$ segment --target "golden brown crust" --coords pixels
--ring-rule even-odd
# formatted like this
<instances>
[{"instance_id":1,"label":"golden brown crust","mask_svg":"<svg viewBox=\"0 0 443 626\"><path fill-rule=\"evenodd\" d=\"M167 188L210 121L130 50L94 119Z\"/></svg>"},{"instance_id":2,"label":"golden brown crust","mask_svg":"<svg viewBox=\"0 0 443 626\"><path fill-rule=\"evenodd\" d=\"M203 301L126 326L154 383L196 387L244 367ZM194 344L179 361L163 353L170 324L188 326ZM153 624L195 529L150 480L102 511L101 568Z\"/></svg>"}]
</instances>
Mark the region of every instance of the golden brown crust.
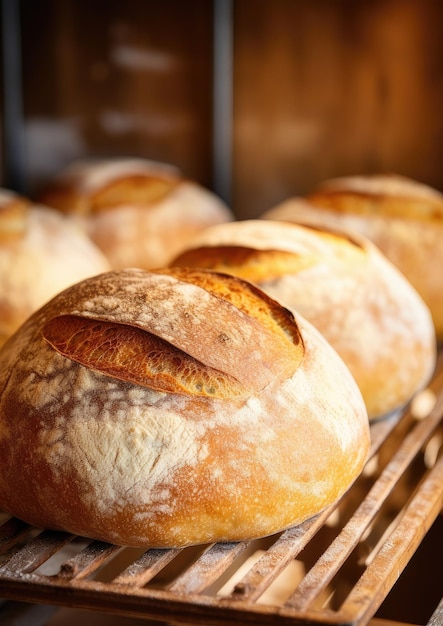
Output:
<instances>
[{"instance_id":1,"label":"golden brown crust","mask_svg":"<svg viewBox=\"0 0 443 626\"><path fill-rule=\"evenodd\" d=\"M55 528L124 545L169 547L216 541L248 539L276 532L304 520L338 499L361 472L369 450L369 426L363 401L354 380L341 360L314 328L301 317L295 318L264 294L260 312L250 317L246 308L262 296L260 291L233 277L183 270L153 273L133 270L105 274L82 282L60 294L32 316L0 352L0 507L39 527ZM263 389L238 395L241 372L236 348L229 353L222 372L213 367L217 334L236 335L235 315L244 319L244 342L250 352L258 351L263 362L267 358L248 330L260 324L265 335L274 327L276 348L287 342L293 347L292 371L288 373L285 363L275 366L273 378ZM116 376L105 371L108 365L126 368L140 339L147 347L149 377L139 384L140 353L134 366ZM180 319L194 318L194 343L203 343L198 359L183 348ZM230 302L217 317L214 301L219 305L234 284L245 293L240 310ZM164 362L168 388L157 389L150 381L162 360L159 354L167 343ZM224 379L220 394L205 394L191 383L196 374L207 384ZM211 339L204 316L210 316L217 330ZM111 328L111 344L106 348L103 336ZM89 331L97 323L97 336ZM185 362L195 364L187 371Z\"/></svg>"},{"instance_id":2,"label":"golden brown crust","mask_svg":"<svg viewBox=\"0 0 443 626\"><path fill-rule=\"evenodd\" d=\"M443 296L438 270L432 269L443 267L443 195L430 187L404 177L386 175L345 177L324 182L312 193L304 199L296 198L288 200L267 212L263 217L268 219L292 221L313 220L328 226L333 225L348 229L372 240L388 259L405 275L421 296L431 311L438 340L443 340Z\"/></svg>"},{"instance_id":3,"label":"golden brown crust","mask_svg":"<svg viewBox=\"0 0 443 626\"><path fill-rule=\"evenodd\" d=\"M107 256L114 268L137 267L148 269L164 266L179 252L189 239L209 225L234 219L231 211L217 196L195 182L184 178L175 167L142 159L127 159L126 158L74 163L49 184L39 197L41 201L78 219L87 230L90 236Z\"/></svg>"},{"instance_id":4,"label":"golden brown crust","mask_svg":"<svg viewBox=\"0 0 443 626\"><path fill-rule=\"evenodd\" d=\"M215 271L225 271L251 281L292 310L296 310L317 327L345 361L360 387L372 420L403 406L429 379L434 369L436 355L435 336L431 318L425 303L406 280L369 241L359 236L314 226L259 220L246 221L216 226L208 229L193 242L193 246L172 262L180 266L202 266Z\"/></svg>"}]
</instances>

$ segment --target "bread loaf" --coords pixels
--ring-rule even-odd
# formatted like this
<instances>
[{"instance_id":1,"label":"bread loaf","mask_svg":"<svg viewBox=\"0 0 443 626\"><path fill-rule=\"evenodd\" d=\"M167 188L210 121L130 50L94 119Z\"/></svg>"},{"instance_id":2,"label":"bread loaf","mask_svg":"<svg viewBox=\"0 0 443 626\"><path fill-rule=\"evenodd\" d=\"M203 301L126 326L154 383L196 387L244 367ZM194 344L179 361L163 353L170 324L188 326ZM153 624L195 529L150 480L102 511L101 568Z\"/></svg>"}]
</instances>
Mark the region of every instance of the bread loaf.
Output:
<instances>
[{"instance_id":1,"label":"bread loaf","mask_svg":"<svg viewBox=\"0 0 443 626\"><path fill-rule=\"evenodd\" d=\"M374 242L385 255L406 277L417 290L430 309L439 341L443 340L443 288L438 268L443 267L443 195L430 187L405 177L389 175L343 177L323 182L315 191L302 200L298 198L290 199L266 212L263 217L274 220L279 219L297 221L304 218L320 220L324 225L340 225L365 236Z\"/></svg>"},{"instance_id":2,"label":"bread loaf","mask_svg":"<svg viewBox=\"0 0 443 626\"><path fill-rule=\"evenodd\" d=\"M247 220L239 222L215 226L208 229L192 242L191 248L172 261L174 265L206 268L230 273L255 283L269 295L310 321L326 338L346 363L359 385L371 419L379 418L401 407L428 382L434 369L436 356L435 333L428 308L413 287L370 241L362 237L328 229L267 220Z\"/></svg>"},{"instance_id":3,"label":"bread loaf","mask_svg":"<svg viewBox=\"0 0 443 626\"><path fill-rule=\"evenodd\" d=\"M121 270L85 280L61 293L34 314L0 350L0 508L38 527L58 529L122 545L160 547L249 539L274 533L307 519L338 500L360 474L369 450L369 424L362 396L346 366L322 336L300 316L292 314L255 287L235 277L199 270L174 268L160 271Z\"/></svg>"},{"instance_id":4,"label":"bread loaf","mask_svg":"<svg viewBox=\"0 0 443 626\"><path fill-rule=\"evenodd\" d=\"M137 267L148 269L165 265L186 245L187 241L207 226L234 219L231 211L220 198L194 181L185 179L175 167L142 159L119 158L77 162L68 167L41 192L39 200L74 217L79 221L92 239L106 255L114 269Z\"/></svg>"},{"instance_id":5,"label":"bread loaf","mask_svg":"<svg viewBox=\"0 0 443 626\"><path fill-rule=\"evenodd\" d=\"M109 270L110 266L105 256L76 225L53 209L39 205L32 204L27 198L3 188L0 192L0 345L21 325L27 317L57 293L67 287L87 277Z\"/></svg>"}]
</instances>

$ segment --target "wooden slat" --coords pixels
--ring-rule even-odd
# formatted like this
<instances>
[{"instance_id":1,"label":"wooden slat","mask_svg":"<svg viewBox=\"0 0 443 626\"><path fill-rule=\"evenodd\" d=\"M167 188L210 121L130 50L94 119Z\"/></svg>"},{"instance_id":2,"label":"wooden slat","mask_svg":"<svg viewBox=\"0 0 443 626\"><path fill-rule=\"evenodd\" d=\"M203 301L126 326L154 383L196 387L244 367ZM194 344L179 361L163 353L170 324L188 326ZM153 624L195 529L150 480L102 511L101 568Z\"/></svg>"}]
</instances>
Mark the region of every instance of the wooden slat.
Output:
<instances>
[{"instance_id":1,"label":"wooden slat","mask_svg":"<svg viewBox=\"0 0 443 626\"><path fill-rule=\"evenodd\" d=\"M35 570L75 537L68 533L57 533L49 531L44 531L13 555L4 565L1 569L20 574L31 572Z\"/></svg>"},{"instance_id":2,"label":"wooden slat","mask_svg":"<svg viewBox=\"0 0 443 626\"><path fill-rule=\"evenodd\" d=\"M29 525L16 518L9 518L0 528L0 554L3 554L26 537L29 533L31 529Z\"/></svg>"},{"instance_id":3,"label":"wooden slat","mask_svg":"<svg viewBox=\"0 0 443 626\"><path fill-rule=\"evenodd\" d=\"M402 415L393 415L375 422L371 427L371 446L369 456L370 459L376 454L384 442L395 428Z\"/></svg>"},{"instance_id":4,"label":"wooden slat","mask_svg":"<svg viewBox=\"0 0 443 626\"><path fill-rule=\"evenodd\" d=\"M249 542L240 542L238 543L223 543L215 544L205 551L203 555L181 576L169 586L169 590L178 594L193 594L202 592L220 577L220 576L248 546Z\"/></svg>"},{"instance_id":5,"label":"wooden slat","mask_svg":"<svg viewBox=\"0 0 443 626\"><path fill-rule=\"evenodd\" d=\"M122 549L118 546L98 541L94 541L76 555L61 565L59 577L71 580L77 580L85 578L90 575L95 571L111 556Z\"/></svg>"},{"instance_id":6,"label":"wooden slat","mask_svg":"<svg viewBox=\"0 0 443 626\"><path fill-rule=\"evenodd\" d=\"M146 552L118 575L111 583L118 585L123 585L131 587L141 587L145 585L178 555L182 549L153 549Z\"/></svg>"},{"instance_id":7,"label":"wooden slat","mask_svg":"<svg viewBox=\"0 0 443 626\"><path fill-rule=\"evenodd\" d=\"M436 610L433 613L427 625L428 626L441 626L443 623L443 596Z\"/></svg>"}]
</instances>

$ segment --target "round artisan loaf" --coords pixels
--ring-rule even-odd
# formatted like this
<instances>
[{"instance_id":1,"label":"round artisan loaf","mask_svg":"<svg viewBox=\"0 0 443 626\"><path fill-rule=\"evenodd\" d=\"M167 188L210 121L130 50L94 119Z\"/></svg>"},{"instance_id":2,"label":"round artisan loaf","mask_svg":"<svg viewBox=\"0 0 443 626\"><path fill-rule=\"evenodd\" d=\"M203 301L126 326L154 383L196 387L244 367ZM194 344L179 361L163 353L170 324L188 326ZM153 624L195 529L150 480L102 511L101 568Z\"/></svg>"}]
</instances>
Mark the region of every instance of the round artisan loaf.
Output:
<instances>
[{"instance_id":1,"label":"round artisan loaf","mask_svg":"<svg viewBox=\"0 0 443 626\"><path fill-rule=\"evenodd\" d=\"M365 236L374 242L391 262L398 267L419 293L430 309L434 322L438 339L443 341L443 292L440 274L434 268L443 267L443 195L432 188L407 178L393 175L371 175L336 178L326 181L302 201L298 198L290 199L261 216L274 220L279 219L297 221L305 217L311 219L315 216L326 225L339 224Z\"/></svg>"},{"instance_id":2,"label":"round artisan loaf","mask_svg":"<svg viewBox=\"0 0 443 626\"><path fill-rule=\"evenodd\" d=\"M362 237L328 229L267 220L247 220L211 227L192 243L192 247L173 261L176 266L199 267L228 272L255 283L269 295L310 321L327 339L346 363L359 385L371 419L383 416L401 407L429 381L435 366L436 354L435 334L428 308L410 284L370 241Z\"/></svg>"},{"instance_id":3,"label":"round artisan loaf","mask_svg":"<svg viewBox=\"0 0 443 626\"><path fill-rule=\"evenodd\" d=\"M341 359L314 327L278 304L254 286L235 277L199 270L175 268L150 272L138 269L110 272L82 282L61 293L32 316L0 350L0 508L38 527L59 529L123 545L169 547L219 541L241 540L267 535L299 523L338 500L360 474L369 453L369 425L365 405L355 381Z\"/></svg>"},{"instance_id":4,"label":"round artisan loaf","mask_svg":"<svg viewBox=\"0 0 443 626\"><path fill-rule=\"evenodd\" d=\"M6 189L0 189L0 345L21 325L21 323L32 313L61 290L87 277L109 270L110 266L106 258L96 245L74 224L70 220L53 209L31 203L27 198Z\"/></svg>"},{"instance_id":5,"label":"round artisan loaf","mask_svg":"<svg viewBox=\"0 0 443 626\"><path fill-rule=\"evenodd\" d=\"M74 217L80 222L92 239L106 255L114 269L133 267L148 269L164 266L185 247L188 240L210 225L232 220L234 215L220 198L194 181L185 179L175 167L143 159L119 158L121 159L86 160L71 164L41 192L39 200Z\"/></svg>"}]
</instances>

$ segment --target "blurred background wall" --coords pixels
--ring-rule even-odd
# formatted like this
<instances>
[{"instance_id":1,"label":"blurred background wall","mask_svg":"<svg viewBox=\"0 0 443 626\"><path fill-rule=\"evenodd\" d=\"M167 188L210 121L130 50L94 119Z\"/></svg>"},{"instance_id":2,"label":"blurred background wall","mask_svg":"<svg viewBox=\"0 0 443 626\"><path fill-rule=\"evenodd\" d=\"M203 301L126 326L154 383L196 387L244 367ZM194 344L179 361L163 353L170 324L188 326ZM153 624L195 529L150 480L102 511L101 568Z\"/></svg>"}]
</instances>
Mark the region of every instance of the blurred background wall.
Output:
<instances>
[{"instance_id":1,"label":"blurred background wall","mask_svg":"<svg viewBox=\"0 0 443 626\"><path fill-rule=\"evenodd\" d=\"M173 163L227 200L239 218L254 217L284 198L309 191L321 180L331 176L388 171L406 175L443 190L443 4L438 0L277 0L123 0L2 0L2 29L0 123L1 154L0 185L31 194L71 160L86 157L111 156L138 156Z\"/></svg>"}]
</instances>

